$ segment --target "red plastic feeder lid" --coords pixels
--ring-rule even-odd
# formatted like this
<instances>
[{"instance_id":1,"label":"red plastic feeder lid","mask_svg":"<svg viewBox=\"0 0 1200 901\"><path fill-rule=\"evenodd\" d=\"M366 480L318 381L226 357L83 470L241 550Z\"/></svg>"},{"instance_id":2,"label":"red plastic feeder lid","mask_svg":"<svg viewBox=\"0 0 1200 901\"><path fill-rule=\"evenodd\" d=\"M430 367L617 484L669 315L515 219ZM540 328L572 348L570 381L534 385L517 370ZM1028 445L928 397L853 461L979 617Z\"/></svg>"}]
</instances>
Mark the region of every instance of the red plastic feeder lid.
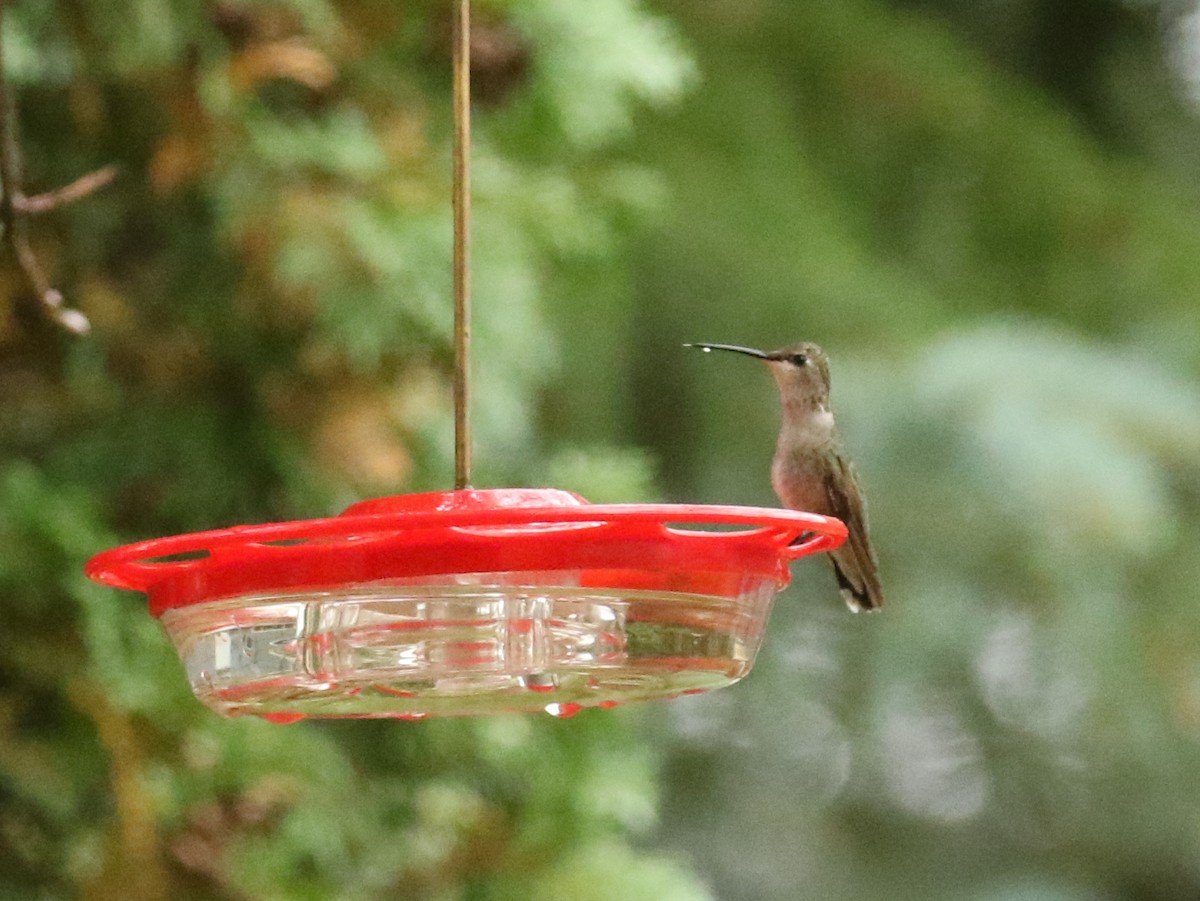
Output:
<instances>
[{"instance_id":1,"label":"red plastic feeder lid","mask_svg":"<svg viewBox=\"0 0 1200 901\"><path fill-rule=\"evenodd\" d=\"M405 495L358 502L333 518L229 528L151 540L111 549L89 560L86 575L104 585L147 592L153 614L214 600L271 593L335 590L342 586L472 573L580 571L587 585L732 595L745 576L771 578L782 588L789 580L788 563L795 558L836 548L846 539L846 527L836 518L789 510L734 506L655 504L590 504L576 494L552 489L490 489ZM711 531L700 526L744 526L739 531Z\"/></svg>"}]
</instances>

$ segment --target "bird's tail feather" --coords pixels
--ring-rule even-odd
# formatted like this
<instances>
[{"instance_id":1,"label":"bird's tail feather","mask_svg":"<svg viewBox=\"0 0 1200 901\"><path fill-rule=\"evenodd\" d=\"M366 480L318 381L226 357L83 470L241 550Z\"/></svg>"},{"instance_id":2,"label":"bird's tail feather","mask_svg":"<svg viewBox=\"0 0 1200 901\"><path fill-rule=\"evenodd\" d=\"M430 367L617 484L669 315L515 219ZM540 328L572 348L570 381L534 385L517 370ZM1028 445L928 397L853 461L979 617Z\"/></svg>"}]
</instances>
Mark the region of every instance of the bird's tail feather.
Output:
<instances>
[{"instance_id":1,"label":"bird's tail feather","mask_svg":"<svg viewBox=\"0 0 1200 901\"><path fill-rule=\"evenodd\" d=\"M883 606L882 590L870 574L861 573L860 585L851 579L842 565L836 557L832 555L830 557L840 592L848 607L854 612L877 610Z\"/></svg>"}]
</instances>

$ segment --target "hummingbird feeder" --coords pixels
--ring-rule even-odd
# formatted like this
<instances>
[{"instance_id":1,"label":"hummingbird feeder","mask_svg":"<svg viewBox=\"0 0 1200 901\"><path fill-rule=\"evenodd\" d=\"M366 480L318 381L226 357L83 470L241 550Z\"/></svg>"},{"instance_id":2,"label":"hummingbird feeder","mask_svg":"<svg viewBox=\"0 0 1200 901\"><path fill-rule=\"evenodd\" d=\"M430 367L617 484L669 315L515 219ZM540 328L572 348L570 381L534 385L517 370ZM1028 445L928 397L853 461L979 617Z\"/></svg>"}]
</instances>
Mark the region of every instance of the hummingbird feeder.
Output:
<instances>
[{"instance_id":1,"label":"hummingbird feeder","mask_svg":"<svg viewBox=\"0 0 1200 901\"><path fill-rule=\"evenodd\" d=\"M469 0L456 0L454 39L454 236L456 491L368 499L326 519L236 527L140 542L99 553L86 564L87 576L109 586L142 591L173 642L196 697L224 716L254 714L278 723L311 717L419 719L430 716L542 710L558 716L629 701L676 696L726 686L750 672L775 595L789 583L791 560L838 547L847 535L840 520L811 513L739 506L590 504L576 494L550 489L471 489L470 484L469 385Z\"/></svg>"}]
</instances>

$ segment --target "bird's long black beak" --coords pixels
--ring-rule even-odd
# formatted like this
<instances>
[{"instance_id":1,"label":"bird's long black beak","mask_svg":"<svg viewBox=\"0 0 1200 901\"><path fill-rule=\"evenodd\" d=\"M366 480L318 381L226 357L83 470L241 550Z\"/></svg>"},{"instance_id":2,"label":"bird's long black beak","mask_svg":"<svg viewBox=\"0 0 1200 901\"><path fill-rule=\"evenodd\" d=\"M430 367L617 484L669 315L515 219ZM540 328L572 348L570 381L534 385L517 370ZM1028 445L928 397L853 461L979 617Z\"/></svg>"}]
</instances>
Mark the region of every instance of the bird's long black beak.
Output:
<instances>
[{"instance_id":1,"label":"bird's long black beak","mask_svg":"<svg viewBox=\"0 0 1200 901\"><path fill-rule=\"evenodd\" d=\"M742 346L725 344L703 343L687 343L682 346L698 348L707 353L715 350L732 352L752 356L761 359L768 359L767 353L759 349Z\"/></svg>"}]
</instances>

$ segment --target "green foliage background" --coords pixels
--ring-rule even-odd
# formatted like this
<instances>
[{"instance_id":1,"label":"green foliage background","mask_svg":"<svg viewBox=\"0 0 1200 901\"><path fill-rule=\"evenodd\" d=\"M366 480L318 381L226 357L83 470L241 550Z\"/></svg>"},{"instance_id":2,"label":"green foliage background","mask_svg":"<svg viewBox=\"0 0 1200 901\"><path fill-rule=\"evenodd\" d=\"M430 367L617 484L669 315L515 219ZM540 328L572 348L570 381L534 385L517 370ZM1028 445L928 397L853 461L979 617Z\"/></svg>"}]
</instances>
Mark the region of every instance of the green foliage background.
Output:
<instances>
[{"instance_id":1,"label":"green foliage background","mask_svg":"<svg viewBox=\"0 0 1200 901\"><path fill-rule=\"evenodd\" d=\"M82 561L115 542L228 524L331 514L359 497L446 487L451 469L447 8L434 0L75 4L22 0L6 16L10 76L18 86L28 181L38 190L115 159L125 171L114 187L37 222L37 253L95 328L82 342L57 333L34 314L10 260L0 278L0 894L7 898L979 899L989 901L1176 899L1200 895L1200 605L1200 143L1183 68L1186 7L1160 2L659 0L477 0L476 284L478 483L571 487L598 501L653 498L771 504L767 471L778 414L769 378L747 361L686 354L681 341L822 342L833 356L835 409L865 480L890 604L883 616L850 617L819 560L798 565L752 678L724 693L616 712L432 722L273 725L214 718L191 699L169 646L139 600L86 583Z\"/></svg>"}]
</instances>

